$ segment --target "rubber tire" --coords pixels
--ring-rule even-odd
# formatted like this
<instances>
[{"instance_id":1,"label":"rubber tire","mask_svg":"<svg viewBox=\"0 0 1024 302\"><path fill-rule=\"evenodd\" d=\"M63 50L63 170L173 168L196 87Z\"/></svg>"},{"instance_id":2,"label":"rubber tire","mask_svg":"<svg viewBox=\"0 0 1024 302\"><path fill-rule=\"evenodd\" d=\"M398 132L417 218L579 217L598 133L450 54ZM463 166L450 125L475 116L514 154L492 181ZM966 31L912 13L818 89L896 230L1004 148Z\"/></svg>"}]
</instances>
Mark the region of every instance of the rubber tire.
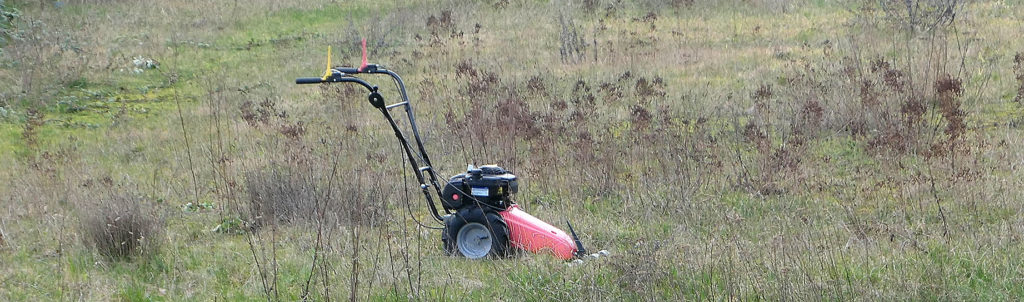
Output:
<instances>
[{"instance_id":1,"label":"rubber tire","mask_svg":"<svg viewBox=\"0 0 1024 302\"><path fill-rule=\"evenodd\" d=\"M487 256L489 258L502 258L510 256L512 252L509 239L509 231L507 225L502 217L498 213L490 211L485 211L478 207L465 207L451 215L445 216L445 227L442 233L442 241L445 253L451 256L463 256L458 248L457 241L458 234L462 227L469 223L474 222L482 224L488 227L492 237L492 246Z\"/></svg>"}]
</instances>

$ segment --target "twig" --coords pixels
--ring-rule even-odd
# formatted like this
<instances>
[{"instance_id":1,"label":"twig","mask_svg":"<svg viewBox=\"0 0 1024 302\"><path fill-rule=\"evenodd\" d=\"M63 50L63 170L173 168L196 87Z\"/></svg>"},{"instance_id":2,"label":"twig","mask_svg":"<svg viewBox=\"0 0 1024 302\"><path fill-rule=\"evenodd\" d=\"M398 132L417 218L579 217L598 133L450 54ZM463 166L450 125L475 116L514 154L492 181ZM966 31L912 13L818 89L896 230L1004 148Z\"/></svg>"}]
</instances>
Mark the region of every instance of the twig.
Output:
<instances>
[{"instance_id":1,"label":"twig","mask_svg":"<svg viewBox=\"0 0 1024 302\"><path fill-rule=\"evenodd\" d=\"M941 200L938 195L938 191L935 182L935 178L932 169L931 165L928 165L928 169L930 186L930 190L934 199L935 203L938 208L938 213L941 219L943 227L943 236L945 240L949 243L949 231L946 216L943 208L941 204Z\"/></svg>"},{"instance_id":2,"label":"twig","mask_svg":"<svg viewBox=\"0 0 1024 302\"><path fill-rule=\"evenodd\" d=\"M252 252L253 258L257 268L267 301L270 302L270 291L267 284L266 279L267 279L256 252L255 243L252 236L259 236L251 234L256 231L251 231L251 233L247 238L247 242L249 243L250 251Z\"/></svg>"},{"instance_id":3,"label":"twig","mask_svg":"<svg viewBox=\"0 0 1024 302\"><path fill-rule=\"evenodd\" d=\"M199 203L198 197L199 193L197 177L194 167L191 151L191 147L181 108L179 95L176 89L172 89L174 92L175 103L180 124L184 140L189 167L189 168L193 182L194 200L195 204ZM176 82L176 75L170 75L171 77L170 81L172 85Z\"/></svg>"}]
</instances>

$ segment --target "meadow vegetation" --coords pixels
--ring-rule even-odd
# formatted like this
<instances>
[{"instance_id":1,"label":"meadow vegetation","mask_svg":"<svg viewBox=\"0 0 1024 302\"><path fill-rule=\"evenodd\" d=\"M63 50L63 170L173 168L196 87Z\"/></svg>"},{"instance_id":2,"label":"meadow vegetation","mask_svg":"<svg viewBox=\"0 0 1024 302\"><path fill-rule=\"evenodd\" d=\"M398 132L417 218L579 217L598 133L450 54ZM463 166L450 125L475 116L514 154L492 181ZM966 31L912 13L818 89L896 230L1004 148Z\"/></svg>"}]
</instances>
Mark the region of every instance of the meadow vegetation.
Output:
<instances>
[{"instance_id":1,"label":"meadow vegetation","mask_svg":"<svg viewBox=\"0 0 1024 302\"><path fill-rule=\"evenodd\" d=\"M1024 201L1024 134L1024 43L1020 38L1024 2L1013 0L832 1L828 0L334 1L255 0L251 1L0 1L0 224L0 300L508 300L1018 300L1024 297ZM570 219L589 249L610 251L612 256L576 267L546 255L521 255L509 259L474 261L446 256L430 217L390 130L355 86L294 86L294 77L321 75L327 46L333 46L336 63L358 64L362 37L368 39L369 59L403 75L437 171L446 177L461 172L467 163L499 164L515 172L523 182L516 201L535 216L560 226ZM382 78L375 80L387 100L398 99L394 89Z\"/></svg>"}]
</instances>

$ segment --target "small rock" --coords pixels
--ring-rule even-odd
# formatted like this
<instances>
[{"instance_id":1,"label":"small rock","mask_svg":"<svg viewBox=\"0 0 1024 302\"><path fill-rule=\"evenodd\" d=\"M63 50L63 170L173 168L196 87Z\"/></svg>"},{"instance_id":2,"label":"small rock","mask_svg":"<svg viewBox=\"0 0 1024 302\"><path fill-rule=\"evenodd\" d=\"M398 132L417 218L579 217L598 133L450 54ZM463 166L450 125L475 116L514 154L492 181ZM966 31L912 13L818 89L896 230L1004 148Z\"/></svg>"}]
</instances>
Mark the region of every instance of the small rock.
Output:
<instances>
[{"instance_id":1,"label":"small rock","mask_svg":"<svg viewBox=\"0 0 1024 302\"><path fill-rule=\"evenodd\" d=\"M159 65L155 60L141 56L136 56L138 57L133 58L132 63L137 71L137 73L144 69L153 69L158 67Z\"/></svg>"},{"instance_id":2,"label":"small rock","mask_svg":"<svg viewBox=\"0 0 1024 302\"><path fill-rule=\"evenodd\" d=\"M575 266L583 264L585 262L581 259L576 259L569 263L568 262L568 266L572 267Z\"/></svg>"}]
</instances>

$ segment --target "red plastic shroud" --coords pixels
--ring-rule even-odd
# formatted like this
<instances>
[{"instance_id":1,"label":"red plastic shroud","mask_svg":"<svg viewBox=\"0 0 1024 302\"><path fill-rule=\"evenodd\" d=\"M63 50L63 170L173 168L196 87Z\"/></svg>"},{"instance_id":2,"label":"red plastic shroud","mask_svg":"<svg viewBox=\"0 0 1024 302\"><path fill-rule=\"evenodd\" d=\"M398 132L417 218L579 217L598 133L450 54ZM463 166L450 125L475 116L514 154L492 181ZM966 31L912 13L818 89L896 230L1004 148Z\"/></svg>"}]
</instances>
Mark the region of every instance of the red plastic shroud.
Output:
<instances>
[{"instance_id":1,"label":"red plastic shroud","mask_svg":"<svg viewBox=\"0 0 1024 302\"><path fill-rule=\"evenodd\" d=\"M509 228L511 244L516 247L533 253L548 252L564 260L569 260L573 258L577 250L574 241L567 233L521 210L518 205L513 205L506 210L499 212Z\"/></svg>"}]
</instances>

